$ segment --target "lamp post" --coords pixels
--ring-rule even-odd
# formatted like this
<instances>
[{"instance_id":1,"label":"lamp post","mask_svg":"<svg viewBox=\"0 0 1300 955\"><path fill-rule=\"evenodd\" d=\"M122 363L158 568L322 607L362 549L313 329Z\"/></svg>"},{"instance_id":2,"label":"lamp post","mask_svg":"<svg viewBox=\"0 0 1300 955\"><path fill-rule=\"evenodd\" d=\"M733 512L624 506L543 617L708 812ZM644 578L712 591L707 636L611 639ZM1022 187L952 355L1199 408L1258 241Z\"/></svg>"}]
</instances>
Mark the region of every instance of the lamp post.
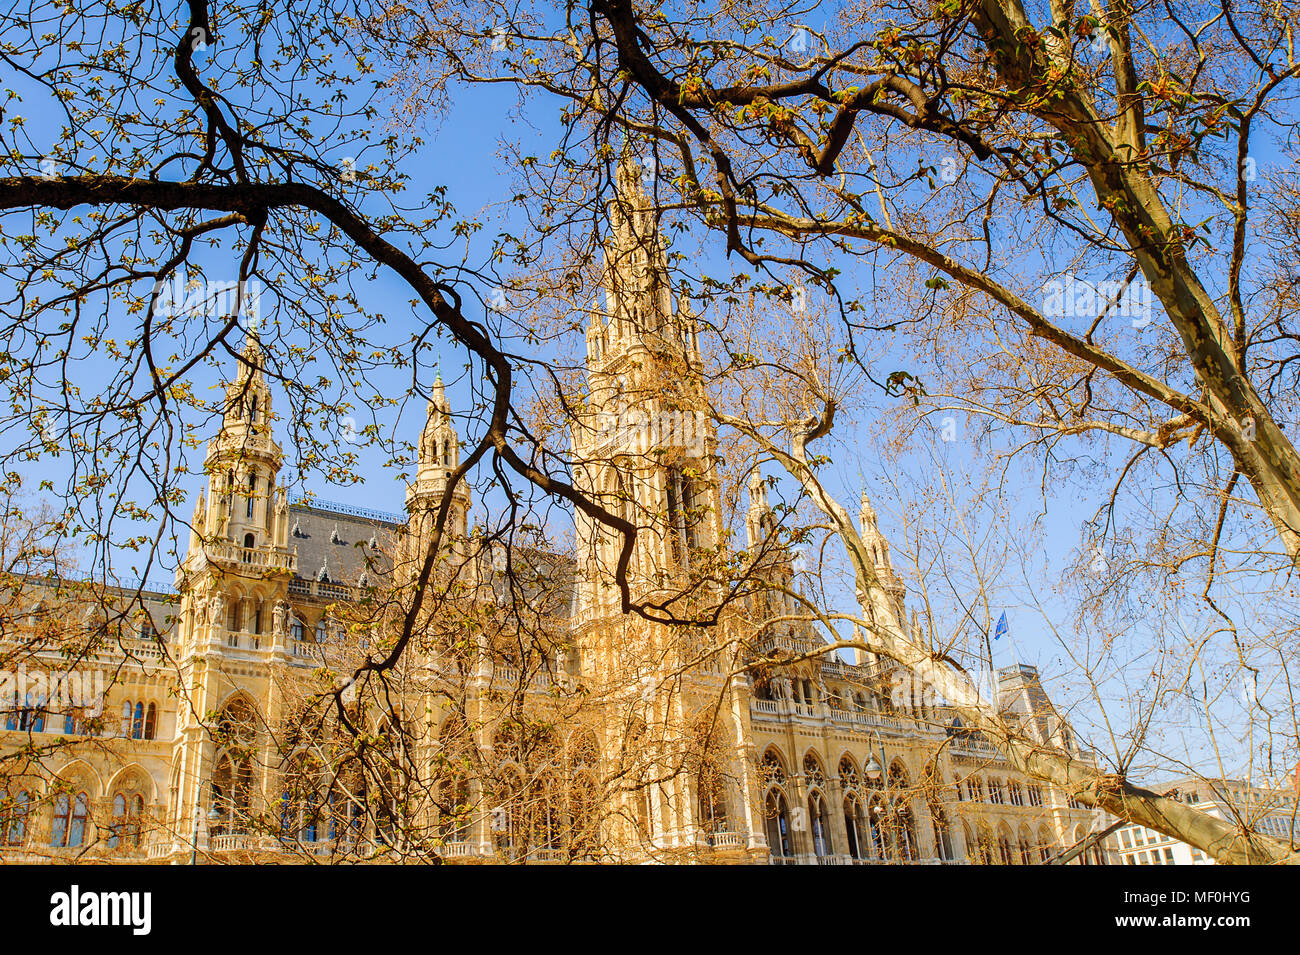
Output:
<instances>
[{"instance_id":1,"label":"lamp post","mask_svg":"<svg viewBox=\"0 0 1300 955\"><path fill-rule=\"evenodd\" d=\"M200 833L200 822L202 817L201 808L196 804L194 830L192 840L192 851L190 865L196 865L197 855L197 849ZM210 809L207 815L208 825L208 830L210 833L214 824L220 820L220 814L214 805Z\"/></svg>"},{"instance_id":2,"label":"lamp post","mask_svg":"<svg viewBox=\"0 0 1300 955\"><path fill-rule=\"evenodd\" d=\"M880 783L883 777L883 769L873 753L868 762L864 767L864 774L867 780L874 784Z\"/></svg>"},{"instance_id":3,"label":"lamp post","mask_svg":"<svg viewBox=\"0 0 1300 955\"><path fill-rule=\"evenodd\" d=\"M194 814L194 828L192 836L192 852L190 865L196 865L197 852L201 815L201 809L196 799Z\"/></svg>"},{"instance_id":4,"label":"lamp post","mask_svg":"<svg viewBox=\"0 0 1300 955\"><path fill-rule=\"evenodd\" d=\"M881 862L887 861L885 857L886 851L882 832L878 843L876 837L883 822L884 808L878 800L870 806L868 822L870 829L868 834L871 839L873 852L878 848L881 854ZM868 782L874 785L880 785L884 778L884 771L881 762L877 761L876 756L873 752L868 762L864 767L864 775ZM884 754L882 746L882 759Z\"/></svg>"}]
</instances>

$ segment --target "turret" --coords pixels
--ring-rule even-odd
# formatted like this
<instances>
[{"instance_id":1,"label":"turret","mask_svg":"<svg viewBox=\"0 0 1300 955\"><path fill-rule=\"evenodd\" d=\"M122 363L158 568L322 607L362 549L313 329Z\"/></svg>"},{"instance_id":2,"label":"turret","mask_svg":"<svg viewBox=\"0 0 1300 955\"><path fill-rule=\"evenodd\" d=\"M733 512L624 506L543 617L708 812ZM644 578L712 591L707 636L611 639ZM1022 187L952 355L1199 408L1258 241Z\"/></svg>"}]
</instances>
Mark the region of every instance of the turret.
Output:
<instances>
[{"instance_id":1,"label":"turret","mask_svg":"<svg viewBox=\"0 0 1300 955\"><path fill-rule=\"evenodd\" d=\"M766 485L759 470L756 466L752 471L748 480L749 506L746 521L746 535L748 549L753 550L763 544L774 528L775 522L773 510L768 500Z\"/></svg>"},{"instance_id":2,"label":"turret","mask_svg":"<svg viewBox=\"0 0 1300 955\"><path fill-rule=\"evenodd\" d=\"M860 519L860 537L872 560L880 586L890 595L895 612L901 623L905 624L904 605L906 589L900 576L892 566L889 544L878 528L877 515L864 490L861 498Z\"/></svg>"},{"instance_id":3,"label":"turret","mask_svg":"<svg viewBox=\"0 0 1300 955\"><path fill-rule=\"evenodd\" d=\"M601 292L590 301L586 335L588 380L588 405L573 427L576 484L602 501L606 508L641 527L628 571L637 593L675 589L700 552L714 546L720 536L718 495L713 458L715 438L698 375L699 354L695 315L685 288L674 296L654 202L644 191L642 168L629 156L624 157L615 173L616 191L608 206L610 228L604 244L604 274ZM622 541L580 513L577 527L579 543L586 552L580 605L588 610L618 604L609 583Z\"/></svg>"},{"instance_id":4,"label":"turret","mask_svg":"<svg viewBox=\"0 0 1300 955\"><path fill-rule=\"evenodd\" d=\"M177 577L193 651L217 653L263 649L268 645L271 610L296 570L296 558L288 548L288 502L286 489L275 485L284 454L272 435L272 401L263 370L264 356L256 328L248 330L235 373L225 389L220 430L209 444L205 458L206 488L201 488L193 510L189 551Z\"/></svg>"},{"instance_id":5,"label":"turret","mask_svg":"<svg viewBox=\"0 0 1300 955\"><path fill-rule=\"evenodd\" d=\"M287 528L283 526L288 503L284 490L276 490L276 481L283 457L282 450L272 437L272 399L263 371L264 357L256 328L248 330L236 373L226 390L221 430L209 445L205 465L208 478L206 505L202 499L196 507L196 521L208 541L225 541L244 548L284 547L287 542Z\"/></svg>"},{"instance_id":6,"label":"turret","mask_svg":"<svg viewBox=\"0 0 1300 955\"><path fill-rule=\"evenodd\" d=\"M436 514L454 472L460 463L460 446L444 384L439 372L432 386L426 409L426 419L419 439L416 478L407 490L408 534L412 557L417 559L422 555L436 520ZM467 534L467 517L470 504L470 495L465 483L461 482L454 493L445 532L458 539L464 539Z\"/></svg>"}]
</instances>

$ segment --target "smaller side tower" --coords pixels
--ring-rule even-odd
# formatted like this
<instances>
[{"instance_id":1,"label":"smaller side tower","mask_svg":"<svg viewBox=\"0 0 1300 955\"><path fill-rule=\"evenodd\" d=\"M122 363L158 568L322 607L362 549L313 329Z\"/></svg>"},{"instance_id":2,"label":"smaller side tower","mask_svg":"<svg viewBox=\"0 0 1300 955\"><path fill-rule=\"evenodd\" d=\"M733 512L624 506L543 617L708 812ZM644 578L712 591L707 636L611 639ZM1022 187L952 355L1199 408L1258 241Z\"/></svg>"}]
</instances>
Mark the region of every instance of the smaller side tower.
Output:
<instances>
[{"instance_id":1,"label":"smaller side tower","mask_svg":"<svg viewBox=\"0 0 1300 955\"><path fill-rule=\"evenodd\" d=\"M433 384L426 412L426 420L419 439L416 479L409 485L406 496L408 521L404 556L414 563L422 560L430 543L438 512L455 470L460 465L460 444L442 379L439 373ZM453 541L463 541L467 535L467 519L472 497L463 481L454 491L445 531Z\"/></svg>"}]
</instances>

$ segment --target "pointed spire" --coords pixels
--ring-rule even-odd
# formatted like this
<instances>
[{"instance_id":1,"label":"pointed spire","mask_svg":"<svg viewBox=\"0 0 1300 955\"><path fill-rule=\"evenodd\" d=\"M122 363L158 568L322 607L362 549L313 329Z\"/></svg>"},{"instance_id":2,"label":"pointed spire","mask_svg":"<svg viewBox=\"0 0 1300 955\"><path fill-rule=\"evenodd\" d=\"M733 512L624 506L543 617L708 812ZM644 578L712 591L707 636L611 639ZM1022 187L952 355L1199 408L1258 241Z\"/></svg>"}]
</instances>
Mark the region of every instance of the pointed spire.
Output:
<instances>
[{"instance_id":1,"label":"pointed spire","mask_svg":"<svg viewBox=\"0 0 1300 955\"><path fill-rule=\"evenodd\" d=\"M653 174L653 156L643 163L635 154L637 146L629 139L625 144L614 175L615 194L610 201L608 211L615 242L624 253L635 247L641 248L651 259L658 259L658 232L653 199L644 188L645 179Z\"/></svg>"},{"instance_id":2,"label":"pointed spire","mask_svg":"<svg viewBox=\"0 0 1300 955\"><path fill-rule=\"evenodd\" d=\"M271 408L271 397L264 373L265 357L256 323L249 322L235 372L226 389L227 403L225 415L226 425L244 425L259 433L268 433Z\"/></svg>"},{"instance_id":3,"label":"pointed spire","mask_svg":"<svg viewBox=\"0 0 1300 955\"><path fill-rule=\"evenodd\" d=\"M460 464L460 444L444 383L439 370L430 388L425 422L420 434L417 447L418 454L415 480L408 488L406 499L407 512L414 518L421 514L416 524L409 527L417 534L424 533L420 529L429 509L438 505L451 475ZM469 504L468 493L462 484L455 493L458 505L456 520L462 523ZM456 533L464 533L458 522Z\"/></svg>"},{"instance_id":4,"label":"pointed spire","mask_svg":"<svg viewBox=\"0 0 1300 955\"><path fill-rule=\"evenodd\" d=\"M876 511L871 504L868 496L864 490L861 500L860 521L860 531L863 543L871 555L878 577L883 588L892 598L901 621L905 621L904 614L904 601L906 589L901 577L892 566L889 542L879 530ZM863 599L863 594L859 593L859 601Z\"/></svg>"},{"instance_id":5,"label":"pointed spire","mask_svg":"<svg viewBox=\"0 0 1300 955\"><path fill-rule=\"evenodd\" d=\"M684 281L679 287L677 301L676 313L680 321L684 323L693 321L695 317L687 285Z\"/></svg>"},{"instance_id":6,"label":"pointed spire","mask_svg":"<svg viewBox=\"0 0 1300 955\"><path fill-rule=\"evenodd\" d=\"M749 506L746 522L747 547L754 548L762 544L769 533L774 522L772 509L768 500L765 481L759 469L756 465L751 471L748 481Z\"/></svg>"},{"instance_id":7,"label":"pointed spire","mask_svg":"<svg viewBox=\"0 0 1300 955\"><path fill-rule=\"evenodd\" d=\"M417 474L419 480L429 480L440 476L445 478L447 471L459 464L459 440L451 419L451 411L444 384L439 373L432 384L426 410L426 421L420 437Z\"/></svg>"},{"instance_id":8,"label":"pointed spire","mask_svg":"<svg viewBox=\"0 0 1300 955\"><path fill-rule=\"evenodd\" d=\"M647 169L635 155L631 141L625 141L623 151L616 169L615 178L615 185L620 196L633 207L640 205L638 200L646 195L641 181Z\"/></svg>"},{"instance_id":9,"label":"pointed spire","mask_svg":"<svg viewBox=\"0 0 1300 955\"><path fill-rule=\"evenodd\" d=\"M870 548L874 556L874 561L877 567L891 567L888 542L880 531L878 525L877 514L864 489L862 493L860 515L860 532L864 541Z\"/></svg>"},{"instance_id":10,"label":"pointed spire","mask_svg":"<svg viewBox=\"0 0 1300 955\"><path fill-rule=\"evenodd\" d=\"M770 510L766 492L766 484L759 469L756 465L751 471L748 480L748 487L750 502L750 510Z\"/></svg>"},{"instance_id":11,"label":"pointed spire","mask_svg":"<svg viewBox=\"0 0 1300 955\"><path fill-rule=\"evenodd\" d=\"M259 368L263 354L260 339L260 328L257 319L250 319L247 324L242 352L243 357Z\"/></svg>"},{"instance_id":12,"label":"pointed spire","mask_svg":"<svg viewBox=\"0 0 1300 955\"><path fill-rule=\"evenodd\" d=\"M865 490L861 494L860 521L860 526L864 534L868 532L878 533L877 516L875 509L871 505L870 500Z\"/></svg>"},{"instance_id":13,"label":"pointed spire","mask_svg":"<svg viewBox=\"0 0 1300 955\"><path fill-rule=\"evenodd\" d=\"M426 406L427 418L432 421L435 412L445 415L450 415L450 407L446 395L445 386L440 374L440 370L436 370L435 379L430 388L430 396Z\"/></svg>"}]
</instances>

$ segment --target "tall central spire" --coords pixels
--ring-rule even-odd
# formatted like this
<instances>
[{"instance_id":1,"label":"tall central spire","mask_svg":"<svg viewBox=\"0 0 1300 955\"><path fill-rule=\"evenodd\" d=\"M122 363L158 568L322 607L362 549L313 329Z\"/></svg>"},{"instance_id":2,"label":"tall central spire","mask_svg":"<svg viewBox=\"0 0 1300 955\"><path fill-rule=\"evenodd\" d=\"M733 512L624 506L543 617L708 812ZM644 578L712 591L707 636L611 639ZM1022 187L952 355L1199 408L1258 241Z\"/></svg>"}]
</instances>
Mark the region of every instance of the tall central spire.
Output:
<instances>
[{"instance_id":1,"label":"tall central spire","mask_svg":"<svg viewBox=\"0 0 1300 955\"><path fill-rule=\"evenodd\" d=\"M597 373L638 350L673 354L690 362L698 357L696 319L684 288L677 296L675 308L666 245L660 231L655 199L646 191L645 181L654 174L653 160L643 163L635 159L629 146L619 162L614 175L615 192L608 203L609 231L603 247L603 307L598 294L589 307L587 340L589 367Z\"/></svg>"}]
</instances>

